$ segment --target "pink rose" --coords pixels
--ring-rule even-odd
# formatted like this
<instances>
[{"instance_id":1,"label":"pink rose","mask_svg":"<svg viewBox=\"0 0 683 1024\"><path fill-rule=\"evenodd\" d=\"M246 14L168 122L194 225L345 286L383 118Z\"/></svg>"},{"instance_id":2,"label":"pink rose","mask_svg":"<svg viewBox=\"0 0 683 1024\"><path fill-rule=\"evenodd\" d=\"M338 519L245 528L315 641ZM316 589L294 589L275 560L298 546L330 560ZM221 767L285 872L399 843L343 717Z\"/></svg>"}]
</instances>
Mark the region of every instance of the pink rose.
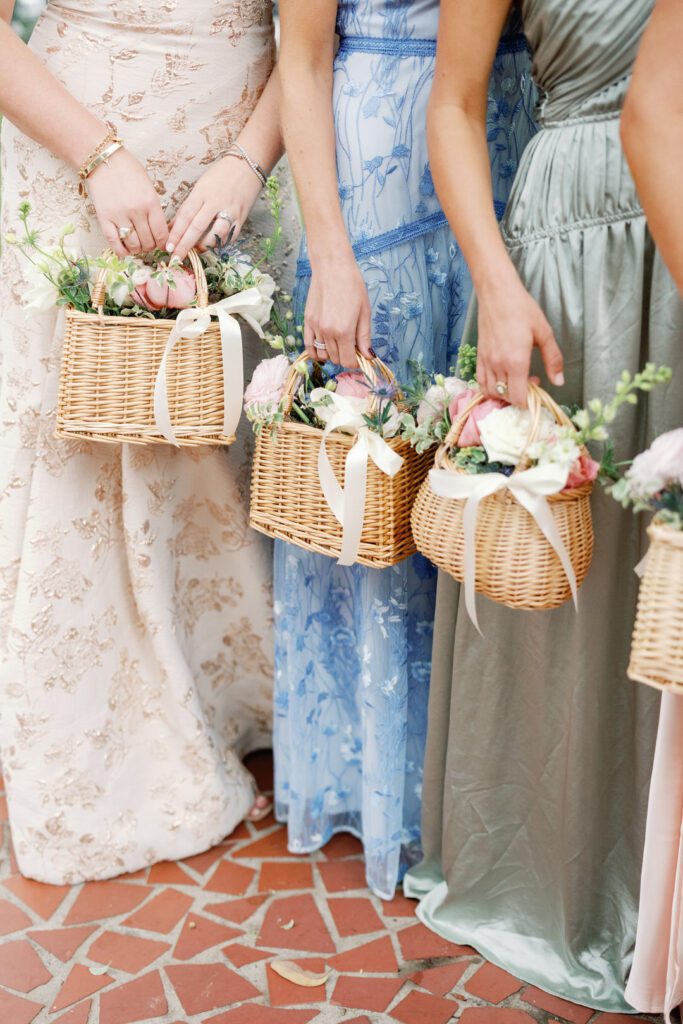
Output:
<instances>
[{"instance_id":1,"label":"pink rose","mask_svg":"<svg viewBox=\"0 0 683 1024\"><path fill-rule=\"evenodd\" d=\"M485 399L472 410L464 426L457 445L461 448L479 446L482 444L478 423L495 410L504 408L510 404L498 399ZM469 389L456 396L449 406L449 411L451 422L455 422L464 412L478 394L475 389Z\"/></svg>"},{"instance_id":2,"label":"pink rose","mask_svg":"<svg viewBox=\"0 0 683 1024\"><path fill-rule=\"evenodd\" d=\"M635 495L645 498L658 494L668 486L677 483L683 486L683 426L659 436L646 451L636 457L626 474L631 486L631 490Z\"/></svg>"},{"instance_id":3,"label":"pink rose","mask_svg":"<svg viewBox=\"0 0 683 1024\"><path fill-rule=\"evenodd\" d=\"M360 370L343 372L336 377L336 393L343 396L350 397L366 398L370 395L367 380Z\"/></svg>"},{"instance_id":4,"label":"pink rose","mask_svg":"<svg viewBox=\"0 0 683 1024\"><path fill-rule=\"evenodd\" d=\"M597 477L599 469L599 463L592 459L585 451L580 456L574 463L571 469L564 490L571 490L579 487L588 482L594 481Z\"/></svg>"},{"instance_id":5,"label":"pink rose","mask_svg":"<svg viewBox=\"0 0 683 1024\"><path fill-rule=\"evenodd\" d=\"M244 409L248 410L255 406L264 407L263 412L275 411L284 394L284 387L290 368L290 361L286 356L281 354L273 358L264 359L255 369L251 380L245 392L244 399Z\"/></svg>"},{"instance_id":6,"label":"pink rose","mask_svg":"<svg viewBox=\"0 0 683 1024\"><path fill-rule=\"evenodd\" d=\"M184 309L191 305L196 297L196 282L193 273L180 267L167 267L162 270L164 281L159 281L151 277L144 283L137 286L136 293L140 298L140 304L147 306L150 310L173 309Z\"/></svg>"}]
</instances>

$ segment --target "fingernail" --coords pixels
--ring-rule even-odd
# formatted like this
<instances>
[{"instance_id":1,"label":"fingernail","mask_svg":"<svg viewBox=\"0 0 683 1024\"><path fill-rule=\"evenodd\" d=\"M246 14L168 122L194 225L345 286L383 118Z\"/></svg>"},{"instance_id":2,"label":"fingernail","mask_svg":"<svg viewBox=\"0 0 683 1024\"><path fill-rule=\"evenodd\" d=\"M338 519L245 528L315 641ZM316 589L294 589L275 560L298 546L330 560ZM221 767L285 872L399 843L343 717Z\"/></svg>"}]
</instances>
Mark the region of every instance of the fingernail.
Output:
<instances>
[{"instance_id":1,"label":"fingernail","mask_svg":"<svg viewBox=\"0 0 683 1024\"><path fill-rule=\"evenodd\" d=\"M169 253L173 253L175 246L171 243L167 243L166 247L166 251Z\"/></svg>"},{"instance_id":2,"label":"fingernail","mask_svg":"<svg viewBox=\"0 0 683 1024\"><path fill-rule=\"evenodd\" d=\"M565 378L563 373L560 373L555 376L554 383L558 386L563 386L565 383Z\"/></svg>"}]
</instances>

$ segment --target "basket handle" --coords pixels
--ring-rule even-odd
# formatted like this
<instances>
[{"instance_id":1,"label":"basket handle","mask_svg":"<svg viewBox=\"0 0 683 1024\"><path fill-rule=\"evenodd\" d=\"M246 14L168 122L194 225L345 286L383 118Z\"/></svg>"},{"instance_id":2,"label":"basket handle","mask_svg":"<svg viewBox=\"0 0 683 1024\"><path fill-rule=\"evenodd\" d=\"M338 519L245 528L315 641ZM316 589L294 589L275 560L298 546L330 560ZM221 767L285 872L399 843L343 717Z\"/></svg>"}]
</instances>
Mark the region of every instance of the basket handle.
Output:
<instances>
[{"instance_id":1,"label":"basket handle","mask_svg":"<svg viewBox=\"0 0 683 1024\"><path fill-rule=\"evenodd\" d=\"M521 457L516 467L516 472L528 468L529 461L527 453L532 444L538 439L542 411L545 407L560 426L572 426L570 418L547 392L537 384L529 381L528 386L529 409L531 413L531 424L528 437ZM438 468L455 470L449 456L450 451L458 442L467 421L473 409L487 399L480 391L471 401L452 425L443 443L438 449L435 459L435 464Z\"/></svg>"},{"instance_id":2,"label":"basket handle","mask_svg":"<svg viewBox=\"0 0 683 1024\"><path fill-rule=\"evenodd\" d=\"M197 250L193 248L188 252L188 258L195 277L197 292L197 305L201 308L206 308L208 304L208 285L205 272ZM91 299L93 307L96 308L101 318L104 314L104 304L106 296L106 267L101 267L94 284ZM114 251L110 248L104 251L103 256L106 259L114 255Z\"/></svg>"},{"instance_id":3,"label":"basket handle","mask_svg":"<svg viewBox=\"0 0 683 1024\"><path fill-rule=\"evenodd\" d=\"M364 374L374 385L387 384L395 389L394 401L400 406L405 401L403 393L392 370L378 357L367 358L358 352L357 357L360 368ZM300 384L304 377L303 373L297 368L301 361L301 357L291 365L284 387L283 408L285 416L290 414L294 398ZM379 396L373 392L370 411L375 412L379 402Z\"/></svg>"}]
</instances>

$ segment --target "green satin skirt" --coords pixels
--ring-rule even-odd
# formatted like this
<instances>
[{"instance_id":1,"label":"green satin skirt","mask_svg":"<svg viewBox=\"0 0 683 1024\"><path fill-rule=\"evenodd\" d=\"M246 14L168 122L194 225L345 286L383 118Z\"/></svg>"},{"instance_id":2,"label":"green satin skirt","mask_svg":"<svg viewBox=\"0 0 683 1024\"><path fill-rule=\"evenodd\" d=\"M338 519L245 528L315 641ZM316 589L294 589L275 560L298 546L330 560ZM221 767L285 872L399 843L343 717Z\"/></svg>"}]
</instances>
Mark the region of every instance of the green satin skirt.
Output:
<instances>
[{"instance_id":1,"label":"green satin skirt","mask_svg":"<svg viewBox=\"0 0 683 1024\"><path fill-rule=\"evenodd\" d=\"M469 621L459 585L442 573L439 584L423 799L424 861L405 879L406 894L420 899L420 920L450 941L474 946L486 958L520 978L566 999L609 1011L632 1011L623 995L634 946L646 808L660 698L658 692L628 681L626 674L638 586L634 568L646 550L645 519L625 511L598 489L593 503L596 544L594 563L579 596L578 615L571 603L553 612L516 612L477 597L482 639ZM631 458L659 433L683 423L683 306L667 272L656 253L621 155L617 119L599 124L543 132L528 146L503 233L523 282L542 305L565 355L566 386L556 394L563 403L610 397L621 370L636 371L649 359L674 368L673 382L624 411L614 429L617 458ZM609 214L593 206L611 189ZM562 209L573 213L561 222Z\"/></svg>"}]
</instances>

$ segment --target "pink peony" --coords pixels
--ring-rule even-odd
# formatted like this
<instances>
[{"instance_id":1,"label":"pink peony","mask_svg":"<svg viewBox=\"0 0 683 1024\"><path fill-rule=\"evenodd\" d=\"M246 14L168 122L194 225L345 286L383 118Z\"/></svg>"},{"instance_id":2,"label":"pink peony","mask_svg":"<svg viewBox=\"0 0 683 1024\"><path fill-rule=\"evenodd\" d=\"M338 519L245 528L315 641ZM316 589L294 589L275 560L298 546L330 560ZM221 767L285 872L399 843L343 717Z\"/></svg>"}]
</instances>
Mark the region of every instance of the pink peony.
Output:
<instances>
[{"instance_id":1,"label":"pink peony","mask_svg":"<svg viewBox=\"0 0 683 1024\"><path fill-rule=\"evenodd\" d=\"M478 423L495 410L505 408L509 403L496 399L485 399L472 410L464 426L458 442L459 447L467 447L480 446L482 443ZM449 411L451 422L455 422L464 412L479 392L474 389L469 389L456 396L449 406Z\"/></svg>"},{"instance_id":2,"label":"pink peony","mask_svg":"<svg viewBox=\"0 0 683 1024\"><path fill-rule=\"evenodd\" d=\"M274 411L284 395L284 385L290 369L290 361L286 356L281 354L273 358L264 359L255 369L250 383L245 391L244 400L244 406L247 411L254 406L262 406Z\"/></svg>"},{"instance_id":3,"label":"pink peony","mask_svg":"<svg viewBox=\"0 0 683 1024\"><path fill-rule=\"evenodd\" d=\"M571 490L579 487L588 482L594 481L597 477L599 469L599 463L592 459L585 451L580 456L574 463L571 469L565 486L565 490Z\"/></svg>"},{"instance_id":4,"label":"pink peony","mask_svg":"<svg viewBox=\"0 0 683 1024\"><path fill-rule=\"evenodd\" d=\"M659 436L646 451L636 457L626 474L633 494L645 498L658 494L668 486L677 483L683 486L683 426Z\"/></svg>"},{"instance_id":5,"label":"pink peony","mask_svg":"<svg viewBox=\"0 0 683 1024\"><path fill-rule=\"evenodd\" d=\"M350 397L367 398L369 395L369 388L365 376L358 370L340 373L336 378L336 393L340 395Z\"/></svg>"},{"instance_id":6,"label":"pink peony","mask_svg":"<svg viewBox=\"0 0 683 1024\"><path fill-rule=\"evenodd\" d=\"M140 304L145 306L151 310L172 309L184 309L191 305L196 297L196 283L193 273L180 267L169 267L163 269L164 281L159 281L151 277L145 282L137 286L135 295L139 296ZM168 281L169 277L173 282L173 287Z\"/></svg>"}]
</instances>

